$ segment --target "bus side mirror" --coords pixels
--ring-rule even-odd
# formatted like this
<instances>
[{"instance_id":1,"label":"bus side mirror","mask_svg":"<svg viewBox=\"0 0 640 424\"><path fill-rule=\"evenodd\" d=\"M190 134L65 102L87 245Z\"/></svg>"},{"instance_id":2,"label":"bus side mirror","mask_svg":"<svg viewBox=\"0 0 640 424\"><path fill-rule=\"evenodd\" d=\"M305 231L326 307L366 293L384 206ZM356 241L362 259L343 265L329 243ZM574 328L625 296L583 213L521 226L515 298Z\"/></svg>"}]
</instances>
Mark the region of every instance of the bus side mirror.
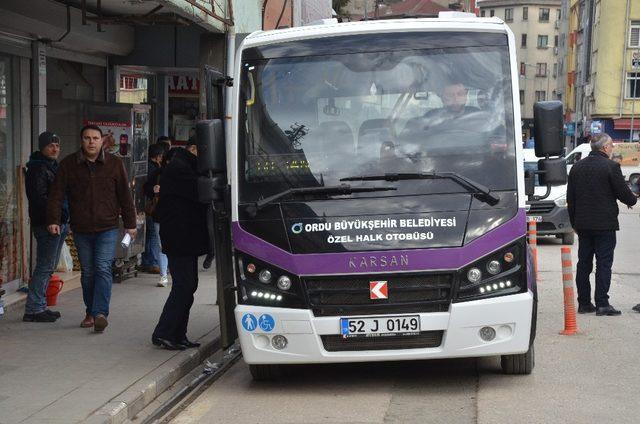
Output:
<instances>
[{"instance_id":1,"label":"bus side mirror","mask_svg":"<svg viewBox=\"0 0 640 424\"><path fill-rule=\"evenodd\" d=\"M537 157L560 156L564 154L563 124L562 102L558 101L545 101L534 103L534 127L535 153Z\"/></svg>"},{"instance_id":2,"label":"bus side mirror","mask_svg":"<svg viewBox=\"0 0 640 424\"><path fill-rule=\"evenodd\" d=\"M218 119L212 119L210 120L202 120L197 123L196 128L198 155L198 172L203 173L207 173L210 171L214 173L226 173L226 152L224 134L222 120Z\"/></svg>"},{"instance_id":3,"label":"bus side mirror","mask_svg":"<svg viewBox=\"0 0 640 424\"><path fill-rule=\"evenodd\" d=\"M565 158L554 158L552 159L542 159L538 161L539 177L541 185L552 186L559 186L567 184L567 166Z\"/></svg>"}]
</instances>

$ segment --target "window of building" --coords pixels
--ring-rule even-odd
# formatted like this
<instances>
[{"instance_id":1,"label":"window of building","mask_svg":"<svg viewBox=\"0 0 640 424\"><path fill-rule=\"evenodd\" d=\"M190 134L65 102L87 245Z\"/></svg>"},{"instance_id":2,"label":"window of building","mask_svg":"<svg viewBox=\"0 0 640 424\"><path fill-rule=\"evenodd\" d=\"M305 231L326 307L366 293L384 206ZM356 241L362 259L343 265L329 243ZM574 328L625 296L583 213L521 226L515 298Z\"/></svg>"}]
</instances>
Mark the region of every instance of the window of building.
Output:
<instances>
[{"instance_id":1,"label":"window of building","mask_svg":"<svg viewBox=\"0 0 640 424\"><path fill-rule=\"evenodd\" d=\"M546 35L538 35L537 46L539 48L547 48L548 46L548 36Z\"/></svg>"},{"instance_id":2,"label":"window of building","mask_svg":"<svg viewBox=\"0 0 640 424\"><path fill-rule=\"evenodd\" d=\"M629 41L629 47L636 47L634 48L640 47L640 21L633 21L631 24L630 28Z\"/></svg>"},{"instance_id":3,"label":"window of building","mask_svg":"<svg viewBox=\"0 0 640 424\"><path fill-rule=\"evenodd\" d=\"M554 63L553 68L553 77L556 78L558 74L558 67L559 67L558 63Z\"/></svg>"},{"instance_id":4,"label":"window of building","mask_svg":"<svg viewBox=\"0 0 640 424\"><path fill-rule=\"evenodd\" d=\"M481 10L481 17L485 17L486 16L486 12L485 10Z\"/></svg>"},{"instance_id":5,"label":"window of building","mask_svg":"<svg viewBox=\"0 0 640 424\"><path fill-rule=\"evenodd\" d=\"M525 101L525 90L519 90L519 94L520 102L521 105L524 105Z\"/></svg>"},{"instance_id":6,"label":"window of building","mask_svg":"<svg viewBox=\"0 0 640 424\"><path fill-rule=\"evenodd\" d=\"M535 95L536 102L541 101L546 101L546 91L537 91L536 90Z\"/></svg>"},{"instance_id":7,"label":"window of building","mask_svg":"<svg viewBox=\"0 0 640 424\"><path fill-rule=\"evenodd\" d=\"M124 74L120 76L120 84L117 96L117 103L126 103L139 104L146 103L148 98L148 77L143 75L126 75Z\"/></svg>"},{"instance_id":8,"label":"window of building","mask_svg":"<svg viewBox=\"0 0 640 424\"><path fill-rule=\"evenodd\" d=\"M513 8L506 8L505 11L505 22L512 22L513 20Z\"/></svg>"},{"instance_id":9,"label":"window of building","mask_svg":"<svg viewBox=\"0 0 640 424\"><path fill-rule=\"evenodd\" d=\"M525 62L520 62L520 75L522 76L526 75L526 66Z\"/></svg>"},{"instance_id":10,"label":"window of building","mask_svg":"<svg viewBox=\"0 0 640 424\"><path fill-rule=\"evenodd\" d=\"M556 14L557 18L555 19L560 20L561 20L562 15L561 14L561 9L556 9Z\"/></svg>"},{"instance_id":11,"label":"window of building","mask_svg":"<svg viewBox=\"0 0 640 424\"><path fill-rule=\"evenodd\" d=\"M527 21L528 19L528 7L523 7L522 12L522 19L523 21Z\"/></svg>"},{"instance_id":12,"label":"window of building","mask_svg":"<svg viewBox=\"0 0 640 424\"><path fill-rule=\"evenodd\" d=\"M539 77L545 77L547 74L547 64L545 63L537 63L536 66L536 76Z\"/></svg>"},{"instance_id":13,"label":"window of building","mask_svg":"<svg viewBox=\"0 0 640 424\"><path fill-rule=\"evenodd\" d=\"M559 45L559 37L560 36L556 35L554 37L554 47L558 47Z\"/></svg>"},{"instance_id":14,"label":"window of building","mask_svg":"<svg viewBox=\"0 0 640 424\"><path fill-rule=\"evenodd\" d=\"M557 100L557 94L556 90L553 90L552 93L552 100Z\"/></svg>"},{"instance_id":15,"label":"window of building","mask_svg":"<svg viewBox=\"0 0 640 424\"><path fill-rule=\"evenodd\" d=\"M548 8L540 8L539 11L539 21L542 22L547 22L549 21L550 9Z\"/></svg>"},{"instance_id":16,"label":"window of building","mask_svg":"<svg viewBox=\"0 0 640 424\"><path fill-rule=\"evenodd\" d=\"M490 11L490 17L494 17L495 15L495 11L496 10L492 9Z\"/></svg>"},{"instance_id":17,"label":"window of building","mask_svg":"<svg viewBox=\"0 0 640 424\"><path fill-rule=\"evenodd\" d=\"M626 92L625 97L631 99L635 99L640 98L640 72L629 72L626 76Z\"/></svg>"},{"instance_id":18,"label":"window of building","mask_svg":"<svg viewBox=\"0 0 640 424\"><path fill-rule=\"evenodd\" d=\"M526 48L527 46L527 34L522 34L521 39L521 46L522 48Z\"/></svg>"}]
</instances>

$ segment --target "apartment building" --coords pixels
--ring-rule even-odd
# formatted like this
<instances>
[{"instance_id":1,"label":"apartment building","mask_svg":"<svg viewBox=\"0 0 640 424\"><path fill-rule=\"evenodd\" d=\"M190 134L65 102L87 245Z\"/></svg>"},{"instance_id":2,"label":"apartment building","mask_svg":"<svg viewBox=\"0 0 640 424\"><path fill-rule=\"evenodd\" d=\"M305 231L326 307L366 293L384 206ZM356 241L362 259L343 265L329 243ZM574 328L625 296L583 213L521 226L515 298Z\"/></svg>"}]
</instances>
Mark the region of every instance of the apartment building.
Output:
<instances>
[{"instance_id":1,"label":"apartment building","mask_svg":"<svg viewBox=\"0 0 640 424\"><path fill-rule=\"evenodd\" d=\"M561 21L562 15L561 6L562 0L486 0L478 2L481 17L499 17L507 23L515 35L517 51L517 61L520 77L519 82L523 137L527 138L532 134L533 126L533 106L536 101L562 99L564 93L558 90L558 84L561 77Z\"/></svg>"},{"instance_id":2,"label":"apartment building","mask_svg":"<svg viewBox=\"0 0 640 424\"><path fill-rule=\"evenodd\" d=\"M636 0L570 0L570 7L567 61L568 65L566 108L571 114L569 120L577 122L577 136L586 135L595 131L604 131L617 141L638 141L640 133L640 55L640 2Z\"/></svg>"}]
</instances>

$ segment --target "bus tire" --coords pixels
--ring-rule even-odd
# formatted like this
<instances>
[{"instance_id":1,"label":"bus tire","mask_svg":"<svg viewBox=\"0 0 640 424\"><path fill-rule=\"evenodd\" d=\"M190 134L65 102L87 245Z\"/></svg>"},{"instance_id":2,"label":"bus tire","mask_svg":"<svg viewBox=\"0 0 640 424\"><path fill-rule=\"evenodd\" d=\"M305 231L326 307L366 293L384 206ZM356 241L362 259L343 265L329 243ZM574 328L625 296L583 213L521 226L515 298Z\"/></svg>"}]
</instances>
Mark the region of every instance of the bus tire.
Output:
<instances>
[{"instance_id":1,"label":"bus tire","mask_svg":"<svg viewBox=\"0 0 640 424\"><path fill-rule=\"evenodd\" d=\"M535 364L535 358L534 345L532 344L527 352L522 354L508 355L502 355L501 360L502 373L516 375L526 375L531 374Z\"/></svg>"},{"instance_id":2,"label":"bus tire","mask_svg":"<svg viewBox=\"0 0 640 424\"><path fill-rule=\"evenodd\" d=\"M250 372L254 381L268 381L277 380L281 376L282 372L281 366L274 364L253 364L249 366Z\"/></svg>"},{"instance_id":3,"label":"bus tire","mask_svg":"<svg viewBox=\"0 0 640 424\"><path fill-rule=\"evenodd\" d=\"M561 239L562 237L562 244L565 245L573 245L575 240L575 236L574 232L571 232L567 233L563 233Z\"/></svg>"}]
</instances>

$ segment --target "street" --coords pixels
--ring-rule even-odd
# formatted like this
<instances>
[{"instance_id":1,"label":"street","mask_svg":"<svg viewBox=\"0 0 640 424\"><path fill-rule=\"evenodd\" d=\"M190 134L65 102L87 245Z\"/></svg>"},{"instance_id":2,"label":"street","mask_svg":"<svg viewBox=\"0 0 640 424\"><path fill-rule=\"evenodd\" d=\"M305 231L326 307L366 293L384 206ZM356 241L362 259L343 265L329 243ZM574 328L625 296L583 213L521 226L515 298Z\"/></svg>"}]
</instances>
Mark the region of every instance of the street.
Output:
<instances>
[{"instance_id":1,"label":"street","mask_svg":"<svg viewBox=\"0 0 640 424\"><path fill-rule=\"evenodd\" d=\"M640 347L640 315L630 309L640 301L640 275L637 268L637 238L640 228L639 212L621 207L620 223L610 303L623 311L622 317L598 317L592 315L578 315L579 334L574 336L558 335L563 328L563 304L559 239L539 238L539 309L536 345L536 367L530 376L506 376L501 374L498 358L292 367L281 381L266 383L253 382L246 364L240 361L173 419L173 424L196 423L522 423L585 423L590 422L637 423L640 405L633 401L637 393L640 370L635 361ZM577 241L573 248L574 274L577 251Z\"/></svg>"}]
</instances>

